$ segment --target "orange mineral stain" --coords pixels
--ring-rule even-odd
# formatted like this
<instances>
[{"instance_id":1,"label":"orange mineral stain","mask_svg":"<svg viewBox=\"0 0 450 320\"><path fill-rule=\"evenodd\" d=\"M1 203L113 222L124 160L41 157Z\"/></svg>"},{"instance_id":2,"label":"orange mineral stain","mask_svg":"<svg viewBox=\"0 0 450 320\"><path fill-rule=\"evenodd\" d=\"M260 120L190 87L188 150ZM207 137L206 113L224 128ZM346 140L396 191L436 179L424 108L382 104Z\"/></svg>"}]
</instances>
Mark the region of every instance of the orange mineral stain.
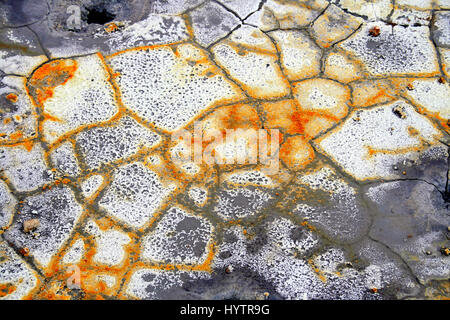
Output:
<instances>
[{"instance_id":1,"label":"orange mineral stain","mask_svg":"<svg viewBox=\"0 0 450 320\"><path fill-rule=\"evenodd\" d=\"M74 75L77 69L77 62L72 59L61 59L59 60L55 60L45 64L39 68L33 73L31 78L28 83L28 86L31 87L31 91L38 104L42 106L45 101L53 96L54 90L57 87L66 84Z\"/></svg>"},{"instance_id":2,"label":"orange mineral stain","mask_svg":"<svg viewBox=\"0 0 450 320\"><path fill-rule=\"evenodd\" d=\"M112 22L108 24L104 28L107 33L111 33L117 31L119 28L117 24L113 22Z\"/></svg>"}]
</instances>

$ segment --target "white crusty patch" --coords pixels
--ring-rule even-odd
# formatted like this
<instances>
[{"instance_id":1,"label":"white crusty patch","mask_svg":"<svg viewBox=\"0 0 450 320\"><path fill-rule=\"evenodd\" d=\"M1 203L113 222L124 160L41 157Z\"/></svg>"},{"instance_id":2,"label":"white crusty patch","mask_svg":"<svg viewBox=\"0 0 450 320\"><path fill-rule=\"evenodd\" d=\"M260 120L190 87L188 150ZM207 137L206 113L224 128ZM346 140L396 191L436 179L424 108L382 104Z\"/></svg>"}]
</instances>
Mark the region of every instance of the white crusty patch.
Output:
<instances>
[{"instance_id":1,"label":"white crusty patch","mask_svg":"<svg viewBox=\"0 0 450 320\"><path fill-rule=\"evenodd\" d=\"M81 183L81 188L83 195L87 198L88 198L95 194L95 192L99 189L102 184L105 178L101 175L92 175Z\"/></svg>"},{"instance_id":2,"label":"white crusty patch","mask_svg":"<svg viewBox=\"0 0 450 320\"><path fill-rule=\"evenodd\" d=\"M5 242L0 242L0 284L10 284L16 287L11 294L0 297L0 300L17 300L23 298L38 284L38 280L37 276L20 258Z\"/></svg>"},{"instance_id":3,"label":"white crusty patch","mask_svg":"<svg viewBox=\"0 0 450 320\"><path fill-rule=\"evenodd\" d=\"M120 220L133 227L140 227L147 223L162 203L176 187L173 184L166 187L162 184L158 174L139 163L134 163L117 168L113 174L113 180L100 200L99 203L100 208L104 209L112 216Z\"/></svg>"},{"instance_id":4,"label":"white crusty patch","mask_svg":"<svg viewBox=\"0 0 450 320\"><path fill-rule=\"evenodd\" d=\"M436 144L437 140L441 134L427 118L417 113L412 106L403 101L397 101L387 105L354 111L350 117L342 124L325 136L320 138L315 141L320 148L324 152L336 162L349 174L360 180L382 178L392 178L396 177L392 166L404 159L415 159L418 155L416 149L421 150L426 148L425 144ZM399 116L394 113L398 112Z\"/></svg>"},{"instance_id":5,"label":"white crusty patch","mask_svg":"<svg viewBox=\"0 0 450 320\"><path fill-rule=\"evenodd\" d=\"M32 191L51 181L51 179L45 162L44 161L44 151L42 147L39 143L35 143L30 151L28 151L25 146L21 145L10 147L0 147L0 166L4 171L4 173L18 192Z\"/></svg>"},{"instance_id":6,"label":"white crusty patch","mask_svg":"<svg viewBox=\"0 0 450 320\"><path fill-rule=\"evenodd\" d=\"M411 82L413 90L406 90L405 92L407 96L420 106L433 113L437 113L441 118L446 119L450 119L450 108L449 104L450 98L450 88L447 82L443 81L445 83L440 83L438 79L432 78L434 79L417 79Z\"/></svg>"}]
</instances>

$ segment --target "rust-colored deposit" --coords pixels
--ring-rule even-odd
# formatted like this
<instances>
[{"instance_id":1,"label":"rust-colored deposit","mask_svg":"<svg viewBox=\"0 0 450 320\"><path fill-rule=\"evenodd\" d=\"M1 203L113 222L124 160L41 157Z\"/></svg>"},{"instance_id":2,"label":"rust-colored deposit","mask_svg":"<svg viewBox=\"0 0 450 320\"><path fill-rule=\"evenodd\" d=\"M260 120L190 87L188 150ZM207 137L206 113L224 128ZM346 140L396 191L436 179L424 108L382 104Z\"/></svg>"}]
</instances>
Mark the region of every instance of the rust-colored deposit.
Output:
<instances>
[{"instance_id":1,"label":"rust-colored deposit","mask_svg":"<svg viewBox=\"0 0 450 320\"><path fill-rule=\"evenodd\" d=\"M31 94L37 103L41 106L43 105L45 101L53 97L54 89L59 86L66 84L74 75L77 69L77 62L73 59L60 59L58 60L54 60L43 65L34 72L28 83L28 87Z\"/></svg>"}]
</instances>

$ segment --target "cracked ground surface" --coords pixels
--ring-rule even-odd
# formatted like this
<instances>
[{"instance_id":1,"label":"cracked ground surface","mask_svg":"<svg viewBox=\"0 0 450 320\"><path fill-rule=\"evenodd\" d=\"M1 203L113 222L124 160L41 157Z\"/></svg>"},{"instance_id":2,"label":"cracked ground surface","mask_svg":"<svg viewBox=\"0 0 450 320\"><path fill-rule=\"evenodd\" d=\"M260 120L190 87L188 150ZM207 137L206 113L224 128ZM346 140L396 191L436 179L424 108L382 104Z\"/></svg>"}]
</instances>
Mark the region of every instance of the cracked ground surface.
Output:
<instances>
[{"instance_id":1,"label":"cracked ground surface","mask_svg":"<svg viewBox=\"0 0 450 320\"><path fill-rule=\"evenodd\" d=\"M4 0L0 7L0 299L448 299L450 295L450 240L449 129L450 2L446 0L261 0L157 0L153 1L47 0ZM276 129L280 130L279 172L267 174L259 164L215 165L174 162L172 156L188 147L170 137L181 129L193 130L195 125L207 137L223 129ZM80 24L69 28L68 20L78 7ZM249 146L250 137L243 134L231 147ZM216 154L226 154L226 143L214 145ZM81 279L78 287L71 286L74 275Z\"/></svg>"}]
</instances>

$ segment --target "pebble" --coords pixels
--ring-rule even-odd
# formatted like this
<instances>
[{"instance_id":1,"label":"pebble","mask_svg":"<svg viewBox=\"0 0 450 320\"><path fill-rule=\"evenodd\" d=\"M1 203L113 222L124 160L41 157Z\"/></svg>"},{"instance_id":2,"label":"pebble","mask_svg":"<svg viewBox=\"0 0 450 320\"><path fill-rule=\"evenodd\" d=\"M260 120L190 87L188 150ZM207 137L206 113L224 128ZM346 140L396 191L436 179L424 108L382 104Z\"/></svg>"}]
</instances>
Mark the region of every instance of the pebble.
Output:
<instances>
[{"instance_id":1,"label":"pebble","mask_svg":"<svg viewBox=\"0 0 450 320\"><path fill-rule=\"evenodd\" d=\"M23 229L25 233L28 233L34 230L39 227L40 223L38 219L32 219L24 221L23 225Z\"/></svg>"}]
</instances>

